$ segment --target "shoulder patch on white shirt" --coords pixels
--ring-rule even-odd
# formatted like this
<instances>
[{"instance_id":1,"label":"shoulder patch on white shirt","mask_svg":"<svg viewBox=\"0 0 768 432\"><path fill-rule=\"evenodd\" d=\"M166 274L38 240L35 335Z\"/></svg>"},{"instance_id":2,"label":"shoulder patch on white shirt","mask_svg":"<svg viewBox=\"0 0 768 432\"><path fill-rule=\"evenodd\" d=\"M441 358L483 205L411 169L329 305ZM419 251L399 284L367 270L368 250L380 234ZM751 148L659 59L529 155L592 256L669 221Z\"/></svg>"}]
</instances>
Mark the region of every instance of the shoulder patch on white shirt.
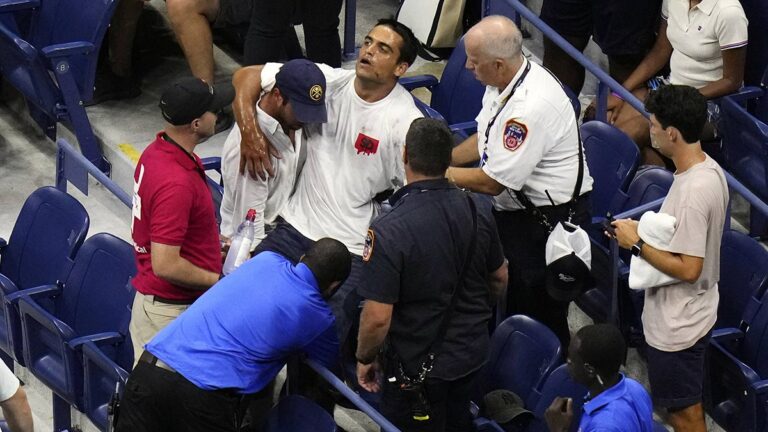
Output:
<instances>
[{"instance_id":1,"label":"shoulder patch on white shirt","mask_svg":"<svg viewBox=\"0 0 768 432\"><path fill-rule=\"evenodd\" d=\"M527 136L528 130L526 125L513 119L511 119L505 124L503 136L503 144L506 149L511 151L515 151L522 146Z\"/></svg>"},{"instance_id":2,"label":"shoulder patch on white shirt","mask_svg":"<svg viewBox=\"0 0 768 432\"><path fill-rule=\"evenodd\" d=\"M369 229L365 240L362 258L364 262L368 262L371 257L373 252L375 235L371 228Z\"/></svg>"}]
</instances>

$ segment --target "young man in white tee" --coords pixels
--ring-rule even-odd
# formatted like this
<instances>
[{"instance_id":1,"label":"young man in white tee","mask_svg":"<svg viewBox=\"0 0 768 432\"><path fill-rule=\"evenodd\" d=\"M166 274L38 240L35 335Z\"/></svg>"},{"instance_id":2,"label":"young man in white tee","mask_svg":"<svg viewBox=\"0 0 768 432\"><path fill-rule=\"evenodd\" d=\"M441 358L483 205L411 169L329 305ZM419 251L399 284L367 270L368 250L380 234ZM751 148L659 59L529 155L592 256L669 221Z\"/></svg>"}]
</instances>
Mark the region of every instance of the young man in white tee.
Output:
<instances>
[{"instance_id":1,"label":"young man in white tee","mask_svg":"<svg viewBox=\"0 0 768 432\"><path fill-rule=\"evenodd\" d=\"M636 220L618 220L613 223L619 245L642 257L657 269L681 281L677 283L646 289L642 322L646 341L649 346L647 351L649 380L655 405L666 410L669 416L667 420L677 432L685 431L706 432L702 402L702 393L705 351L717 316L720 247L729 196L727 182L720 166L702 150L699 140L707 117L706 98L693 87L670 85L651 93L645 107L651 115L650 130L652 145L676 164L675 179L660 211L677 218L677 228L667 251L658 250L644 242L638 234Z\"/></svg>"},{"instance_id":2,"label":"young man in white tee","mask_svg":"<svg viewBox=\"0 0 768 432\"><path fill-rule=\"evenodd\" d=\"M301 134L301 128L308 124L325 122L327 117L325 103L326 79L318 67L308 59L290 60L278 70L274 63L275 71L271 72L275 80L262 86L262 93L256 105L260 127L267 138L281 153L281 159L273 158L272 163L279 167L275 176L265 179L251 177L239 171L241 134L237 126L233 127L223 146L222 157L222 174L224 185L224 192L221 204L221 234L225 241L231 238L249 209L256 209L256 241L251 248L256 247L273 226L275 220L293 191L297 178L306 158L306 151Z\"/></svg>"},{"instance_id":3,"label":"young man in white tee","mask_svg":"<svg viewBox=\"0 0 768 432\"><path fill-rule=\"evenodd\" d=\"M401 156L410 122L421 116L411 95L397 82L415 59L418 45L410 29L393 20L380 20L365 37L354 71L320 66L327 80L326 101L328 120L325 124L307 126L302 133L306 136L307 158L294 192L281 212L274 230L257 248L256 253L266 250L277 251L296 263L314 240L325 237L335 238L345 244L353 255L353 268L349 278L329 302L336 316L340 339L344 340L352 323L350 317L355 315L359 299L357 295L348 296L358 281L367 229L378 212L377 195L403 185L404 173ZM236 89L235 114L242 135L241 152L241 171L247 168L252 176L274 174L269 154L276 154L275 149L269 145L257 124L253 105L264 84L272 80L272 65L245 67L236 72L233 81Z\"/></svg>"}]
</instances>

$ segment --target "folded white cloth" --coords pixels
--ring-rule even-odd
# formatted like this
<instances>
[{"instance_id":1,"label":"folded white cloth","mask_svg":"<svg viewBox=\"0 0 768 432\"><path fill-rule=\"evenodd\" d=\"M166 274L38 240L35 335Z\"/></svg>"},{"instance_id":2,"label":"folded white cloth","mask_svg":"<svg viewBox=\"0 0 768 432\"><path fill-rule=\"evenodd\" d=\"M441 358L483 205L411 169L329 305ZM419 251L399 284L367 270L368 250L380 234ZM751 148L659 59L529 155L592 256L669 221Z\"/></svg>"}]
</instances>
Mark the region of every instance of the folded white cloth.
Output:
<instances>
[{"instance_id":1,"label":"folded white cloth","mask_svg":"<svg viewBox=\"0 0 768 432\"><path fill-rule=\"evenodd\" d=\"M667 251L671 240L676 230L676 217L666 214L649 211L643 214L638 225L638 233L641 239L647 244L658 250ZM679 281L679 279L670 276L654 267L644 259L642 257L632 256L630 263L630 267L629 284L630 288L640 290L653 287L668 285Z\"/></svg>"}]
</instances>

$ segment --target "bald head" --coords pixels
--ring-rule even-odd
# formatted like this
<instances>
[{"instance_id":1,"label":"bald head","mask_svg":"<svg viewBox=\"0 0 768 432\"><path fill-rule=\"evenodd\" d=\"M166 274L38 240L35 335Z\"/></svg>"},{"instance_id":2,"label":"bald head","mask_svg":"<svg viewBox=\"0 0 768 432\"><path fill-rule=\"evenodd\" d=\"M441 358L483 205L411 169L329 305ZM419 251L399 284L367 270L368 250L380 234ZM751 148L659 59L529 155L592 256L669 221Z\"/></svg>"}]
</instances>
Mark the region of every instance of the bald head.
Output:
<instances>
[{"instance_id":1,"label":"bald head","mask_svg":"<svg viewBox=\"0 0 768 432\"><path fill-rule=\"evenodd\" d=\"M478 51L491 58L514 62L518 60L522 53L522 34L513 21L506 17L498 15L493 15L485 18L475 25L466 33L465 40L466 45L472 45L480 50Z\"/></svg>"}]
</instances>

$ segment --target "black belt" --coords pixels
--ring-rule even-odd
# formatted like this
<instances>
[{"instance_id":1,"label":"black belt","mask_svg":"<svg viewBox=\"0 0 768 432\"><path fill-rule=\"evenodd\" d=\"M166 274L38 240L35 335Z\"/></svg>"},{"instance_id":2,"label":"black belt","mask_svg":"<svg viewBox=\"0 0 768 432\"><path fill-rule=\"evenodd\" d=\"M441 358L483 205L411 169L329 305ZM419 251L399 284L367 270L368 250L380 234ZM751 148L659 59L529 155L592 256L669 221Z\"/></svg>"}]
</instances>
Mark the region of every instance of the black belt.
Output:
<instances>
[{"instance_id":1,"label":"black belt","mask_svg":"<svg viewBox=\"0 0 768 432\"><path fill-rule=\"evenodd\" d=\"M145 350L141 355L139 359L140 362L143 362L157 367L171 372L176 373L176 371L167 364L158 358L150 352Z\"/></svg>"},{"instance_id":2,"label":"black belt","mask_svg":"<svg viewBox=\"0 0 768 432\"><path fill-rule=\"evenodd\" d=\"M556 205L549 205L537 206L535 207L541 211L554 211L559 210L564 208L569 209L574 203L573 199L568 202ZM588 191L579 196L578 201L582 201L589 198L591 195L591 191ZM526 211L525 207L520 209L508 210L493 210L499 212L509 212Z\"/></svg>"},{"instance_id":3,"label":"black belt","mask_svg":"<svg viewBox=\"0 0 768 432\"><path fill-rule=\"evenodd\" d=\"M150 352L145 350L139 358L139 362L143 362L161 369L177 374L186 381L189 381L167 364ZM207 390L200 390L203 391L209 391L220 394L227 397L238 399L243 399L248 395L242 395L237 389L231 388L225 388L227 389ZM188 382L192 385L195 383Z\"/></svg>"}]
</instances>

